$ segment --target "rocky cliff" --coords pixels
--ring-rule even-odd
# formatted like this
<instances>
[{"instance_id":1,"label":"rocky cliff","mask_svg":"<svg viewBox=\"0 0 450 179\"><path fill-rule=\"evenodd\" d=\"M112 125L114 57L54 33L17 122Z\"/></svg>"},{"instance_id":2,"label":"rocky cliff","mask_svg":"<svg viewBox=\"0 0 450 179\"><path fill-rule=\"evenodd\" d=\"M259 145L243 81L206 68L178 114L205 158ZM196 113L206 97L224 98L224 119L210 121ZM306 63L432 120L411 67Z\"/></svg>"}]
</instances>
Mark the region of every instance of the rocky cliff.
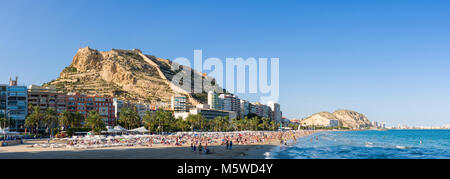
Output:
<instances>
[{"instance_id":1,"label":"rocky cliff","mask_svg":"<svg viewBox=\"0 0 450 179\"><path fill-rule=\"evenodd\" d=\"M329 126L332 122L330 121L335 120L339 121L338 122L338 125L342 127L346 127L354 129L362 128L371 127L371 123L366 116L360 113L354 111L348 110L338 110L332 113L328 112L322 112L314 114L302 120L301 123L302 125L311 126L311 125L318 126Z\"/></svg>"},{"instance_id":2,"label":"rocky cliff","mask_svg":"<svg viewBox=\"0 0 450 179\"><path fill-rule=\"evenodd\" d=\"M57 79L47 83L43 86L55 86L58 90L66 92L79 92L89 94L105 95L128 101L152 103L165 102L170 102L172 96L178 94L187 96L190 103L197 104L204 101L206 99L197 97L205 95L193 95L188 91L184 90L171 82L171 78L181 70L176 71L172 70L172 63L171 61L144 54L139 50L122 50L114 49L104 52L87 47L79 49L73 59L71 64L63 70ZM195 74L203 76L194 70L192 76ZM210 78L207 75L202 78ZM190 68L184 66L181 68Z\"/></svg>"}]
</instances>

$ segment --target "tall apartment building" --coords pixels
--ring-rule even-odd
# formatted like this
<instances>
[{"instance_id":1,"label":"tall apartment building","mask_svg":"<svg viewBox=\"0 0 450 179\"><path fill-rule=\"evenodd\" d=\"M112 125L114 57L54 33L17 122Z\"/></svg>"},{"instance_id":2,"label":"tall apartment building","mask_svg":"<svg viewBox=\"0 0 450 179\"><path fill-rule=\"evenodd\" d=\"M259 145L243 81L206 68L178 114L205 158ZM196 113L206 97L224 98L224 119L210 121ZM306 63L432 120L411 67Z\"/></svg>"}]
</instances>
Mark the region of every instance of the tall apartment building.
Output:
<instances>
[{"instance_id":1,"label":"tall apartment building","mask_svg":"<svg viewBox=\"0 0 450 179\"><path fill-rule=\"evenodd\" d=\"M187 100L186 96L182 96L180 95L178 96L172 96L171 103L171 109L176 112L186 112L187 110L186 102Z\"/></svg>"},{"instance_id":2,"label":"tall apartment building","mask_svg":"<svg viewBox=\"0 0 450 179\"><path fill-rule=\"evenodd\" d=\"M266 105L264 105L264 110L263 115L266 119L267 118L273 119L273 113L270 107Z\"/></svg>"},{"instance_id":3,"label":"tall apartment building","mask_svg":"<svg viewBox=\"0 0 450 179\"><path fill-rule=\"evenodd\" d=\"M223 101L220 99L218 94L212 91L211 90L208 94L208 105L209 105L211 109L217 110L221 110L223 109L222 105L223 107Z\"/></svg>"},{"instance_id":4,"label":"tall apartment building","mask_svg":"<svg viewBox=\"0 0 450 179\"><path fill-rule=\"evenodd\" d=\"M233 96L231 95L225 94L221 94L219 97L223 104L223 110L228 111L232 111L233 101Z\"/></svg>"},{"instance_id":5,"label":"tall apartment building","mask_svg":"<svg viewBox=\"0 0 450 179\"><path fill-rule=\"evenodd\" d=\"M251 114L255 114L260 117L268 118L273 119L272 116L273 116L273 112L269 106L262 104L258 102L253 102L255 103L249 103L248 106L248 112Z\"/></svg>"},{"instance_id":6,"label":"tall apartment building","mask_svg":"<svg viewBox=\"0 0 450 179\"><path fill-rule=\"evenodd\" d=\"M6 118L7 101L7 89L8 85L2 84L0 84L0 117L2 117Z\"/></svg>"},{"instance_id":7,"label":"tall apartment building","mask_svg":"<svg viewBox=\"0 0 450 179\"><path fill-rule=\"evenodd\" d=\"M17 83L18 78L16 77L15 81L10 79L10 83L8 87L5 89L7 90L6 97L7 95L6 115L9 119L13 120L14 126L11 126L15 129L20 129L24 127L25 120L27 115L27 96L28 98L27 91L27 87L25 86L18 86Z\"/></svg>"},{"instance_id":8,"label":"tall apartment building","mask_svg":"<svg viewBox=\"0 0 450 179\"><path fill-rule=\"evenodd\" d=\"M255 104L254 103L250 103L250 101L248 105L249 107L248 108L249 114L256 114L257 113Z\"/></svg>"},{"instance_id":9,"label":"tall apartment building","mask_svg":"<svg viewBox=\"0 0 450 179\"><path fill-rule=\"evenodd\" d=\"M253 104L252 102L252 107L251 111L252 113L258 115L256 116L262 117L263 115L263 110L262 105L258 102L254 102Z\"/></svg>"},{"instance_id":10,"label":"tall apartment building","mask_svg":"<svg viewBox=\"0 0 450 179\"><path fill-rule=\"evenodd\" d=\"M218 97L223 101L223 110L228 111L232 111L236 112L237 115L240 116L240 99L235 96L234 96L227 94L222 94Z\"/></svg>"},{"instance_id":11,"label":"tall apartment building","mask_svg":"<svg viewBox=\"0 0 450 179\"><path fill-rule=\"evenodd\" d=\"M268 103L268 106L271 108L272 112L272 119L278 122L281 122L282 116L280 105L281 104L276 103L271 101L271 102Z\"/></svg>"},{"instance_id":12,"label":"tall apartment building","mask_svg":"<svg viewBox=\"0 0 450 179\"><path fill-rule=\"evenodd\" d=\"M71 112L78 112L82 114L87 118L88 113L93 110L97 111L100 116L102 116L102 120L104 121L106 125L110 126L114 126L116 122L114 102L113 103L113 98L109 97L94 95L86 95L78 93L68 93L66 97L67 106L67 110Z\"/></svg>"},{"instance_id":13,"label":"tall apartment building","mask_svg":"<svg viewBox=\"0 0 450 179\"><path fill-rule=\"evenodd\" d=\"M29 107L32 107L39 106L42 111L44 111L48 109L49 108L54 108L57 113L61 113L65 111L67 109L66 100L66 94L64 93L58 93L55 87L43 87L34 85L30 85L28 88L28 99ZM32 113L32 109L28 109L28 113Z\"/></svg>"},{"instance_id":14,"label":"tall apartment building","mask_svg":"<svg viewBox=\"0 0 450 179\"><path fill-rule=\"evenodd\" d=\"M245 100L241 100L240 103L240 115L241 119L242 119L250 113L250 104L249 102Z\"/></svg>"}]
</instances>

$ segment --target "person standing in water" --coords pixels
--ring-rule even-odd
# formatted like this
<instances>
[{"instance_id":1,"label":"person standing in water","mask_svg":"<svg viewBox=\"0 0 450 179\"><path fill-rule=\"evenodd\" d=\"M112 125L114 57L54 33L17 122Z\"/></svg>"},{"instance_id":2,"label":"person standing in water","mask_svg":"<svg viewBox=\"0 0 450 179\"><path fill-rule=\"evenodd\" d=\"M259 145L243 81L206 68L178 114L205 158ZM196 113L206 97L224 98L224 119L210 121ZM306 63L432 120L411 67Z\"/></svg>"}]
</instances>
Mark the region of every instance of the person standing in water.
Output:
<instances>
[{"instance_id":1,"label":"person standing in water","mask_svg":"<svg viewBox=\"0 0 450 179\"><path fill-rule=\"evenodd\" d=\"M200 143L198 149L200 154L202 151L202 144Z\"/></svg>"},{"instance_id":2,"label":"person standing in water","mask_svg":"<svg viewBox=\"0 0 450 179\"><path fill-rule=\"evenodd\" d=\"M230 149L229 148L229 140L227 138L226 143L226 150Z\"/></svg>"}]
</instances>

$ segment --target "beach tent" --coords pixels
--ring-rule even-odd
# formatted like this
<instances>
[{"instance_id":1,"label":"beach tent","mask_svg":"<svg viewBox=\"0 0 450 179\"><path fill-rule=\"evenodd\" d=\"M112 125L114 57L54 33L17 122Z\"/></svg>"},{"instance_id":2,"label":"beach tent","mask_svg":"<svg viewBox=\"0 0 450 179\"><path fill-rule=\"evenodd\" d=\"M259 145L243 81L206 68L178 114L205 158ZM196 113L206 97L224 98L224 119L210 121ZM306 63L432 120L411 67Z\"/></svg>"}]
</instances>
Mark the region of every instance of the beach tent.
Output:
<instances>
[{"instance_id":1,"label":"beach tent","mask_svg":"<svg viewBox=\"0 0 450 179\"><path fill-rule=\"evenodd\" d=\"M101 131L101 133L120 133L121 131L116 130L111 126L106 126L107 131L106 129L106 131Z\"/></svg>"},{"instance_id":2,"label":"beach tent","mask_svg":"<svg viewBox=\"0 0 450 179\"><path fill-rule=\"evenodd\" d=\"M9 128L2 129L0 126L0 135L20 135L20 133L18 132L11 132L10 133Z\"/></svg>"},{"instance_id":3,"label":"beach tent","mask_svg":"<svg viewBox=\"0 0 450 179\"><path fill-rule=\"evenodd\" d=\"M128 131L130 132L137 132L141 133L150 132L146 129L144 128L146 127L139 127L141 128L138 128L134 129Z\"/></svg>"},{"instance_id":4,"label":"beach tent","mask_svg":"<svg viewBox=\"0 0 450 179\"><path fill-rule=\"evenodd\" d=\"M121 132L127 132L127 130L121 126L119 124L117 127L116 125L113 129L118 131Z\"/></svg>"},{"instance_id":5,"label":"beach tent","mask_svg":"<svg viewBox=\"0 0 450 179\"><path fill-rule=\"evenodd\" d=\"M106 131L102 131L102 133L120 133L124 131L120 130L117 130L109 126L108 126Z\"/></svg>"},{"instance_id":6,"label":"beach tent","mask_svg":"<svg viewBox=\"0 0 450 179\"><path fill-rule=\"evenodd\" d=\"M0 127L0 133L2 134L8 132L9 132L9 128L4 129Z\"/></svg>"}]
</instances>

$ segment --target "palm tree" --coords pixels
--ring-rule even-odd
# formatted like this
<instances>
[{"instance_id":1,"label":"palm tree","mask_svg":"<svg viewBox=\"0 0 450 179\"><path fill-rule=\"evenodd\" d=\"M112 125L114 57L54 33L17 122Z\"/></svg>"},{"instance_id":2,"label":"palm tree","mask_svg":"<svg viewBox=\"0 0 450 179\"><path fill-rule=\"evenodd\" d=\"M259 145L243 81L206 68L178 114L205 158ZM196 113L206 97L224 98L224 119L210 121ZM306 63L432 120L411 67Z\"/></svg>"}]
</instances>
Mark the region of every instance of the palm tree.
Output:
<instances>
[{"instance_id":1,"label":"palm tree","mask_svg":"<svg viewBox=\"0 0 450 179\"><path fill-rule=\"evenodd\" d=\"M230 126L229 117L225 117L221 116L220 117L216 117L213 121L213 123L214 123L216 127L216 131L226 131L229 126Z\"/></svg>"},{"instance_id":2,"label":"palm tree","mask_svg":"<svg viewBox=\"0 0 450 179\"><path fill-rule=\"evenodd\" d=\"M231 122L231 128L235 130L235 131L239 129L237 128L238 126L238 119L237 118L233 118Z\"/></svg>"},{"instance_id":3,"label":"palm tree","mask_svg":"<svg viewBox=\"0 0 450 179\"><path fill-rule=\"evenodd\" d=\"M56 125L57 126L58 121L57 112L53 109L55 108L47 108L46 112L45 110L43 121L48 130L50 127L51 132L50 132L52 136L53 134L53 129Z\"/></svg>"},{"instance_id":4,"label":"palm tree","mask_svg":"<svg viewBox=\"0 0 450 179\"><path fill-rule=\"evenodd\" d=\"M27 117L25 121L25 126L31 128L32 130L36 129L35 133L37 134L38 132L40 122L42 122L43 121L45 116L41 111L39 106L35 106L37 107L33 107L33 112L28 116Z\"/></svg>"},{"instance_id":5,"label":"palm tree","mask_svg":"<svg viewBox=\"0 0 450 179\"><path fill-rule=\"evenodd\" d=\"M146 111L146 113L143 117L143 123L145 128L150 131L156 131L157 127L157 124L156 115L150 113L150 111Z\"/></svg>"},{"instance_id":6,"label":"palm tree","mask_svg":"<svg viewBox=\"0 0 450 179\"><path fill-rule=\"evenodd\" d=\"M212 126L213 124L214 131L218 132L219 131L219 127L220 123L219 125L220 119L222 117L219 116L217 117L215 117L211 122Z\"/></svg>"},{"instance_id":7,"label":"palm tree","mask_svg":"<svg viewBox=\"0 0 450 179\"><path fill-rule=\"evenodd\" d=\"M123 110L122 108L119 117L120 118L119 123L121 123L123 124L125 128L130 129L138 127L141 125L141 119L136 110L137 109L125 108Z\"/></svg>"},{"instance_id":8,"label":"palm tree","mask_svg":"<svg viewBox=\"0 0 450 179\"><path fill-rule=\"evenodd\" d=\"M104 130L106 129L104 121L103 121L101 116L95 111L91 111L86 119L86 126L92 129L95 134L100 134L102 130Z\"/></svg>"},{"instance_id":9,"label":"palm tree","mask_svg":"<svg viewBox=\"0 0 450 179\"><path fill-rule=\"evenodd\" d=\"M255 118L251 118L250 121L250 126L251 130L255 130L256 131L258 126L259 120L258 122L258 117L253 117Z\"/></svg>"},{"instance_id":10,"label":"palm tree","mask_svg":"<svg viewBox=\"0 0 450 179\"><path fill-rule=\"evenodd\" d=\"M262 123L263 129L264 131L269 128L270 119L268 118L262 118Z\"/></svg>"},{"instance_id":11,"label":"palm tree","mask_svg":"<svg viewBox=\"0 0 450 179\"><path fill-rule=\"evenodd\" d=\"M176 124L176 120L175 120L173 115L171 111L166 111L159 109L161 110L157 110L154 114L149 113L151 112L146 112L146 114L143 118L143 122L145 127L149 130L151 131L162 132L165 130L169 131L173 131L177 130ZM185 127L186 127L187 123L185 122L180 123Z\"/></svg>"},{"instance_id":12,"label":"palm tree","mask_svg":"<svg viewBox=\"0 0 450 179\"><path fill-rule=\"evenodd\" d=\"M73 120L74 115L72 115L74 114L66 110L64 112L59 115L59 122L60 126L64 128L65 129L67 129L71 124Z\"/></svg>"},{"instance_id":13,"label":"palm tree","mask_svg":"<svg viewBox=\"0 0 450 179\"><path fill-rule=\"evenodd\" d=\"M221 131L228 131L229 127L230 129L231 123L229 117L230 116L226 116L222 118L222 120L223 130Z\"/></svg>"},{"instance_id":14,"label":"palm tree","mask_svg":"<svg viewBox=\"0 0 450 179\"><path fill-rule=\"evenodd\" d=\"M237 121L237 126L239 131L246 130L247 130L248 126L247 127L248 122L248 118L246 116L245 118Z\"/></svg>"},{"instance_id":15,"label":"palm tree","mask_svg":"<svg viewBox=\"0 0 450 179\"><path fill-rule=\"evenodd\" d=\"M158 121L158 127L160 132L163 132L165 128L166 129L169 131L171 130L170 128L170 124L174 119L173 113L169 111L159 110L157 112L156 110L156 115L155 115Z\"/></svg>"},{"instance_id":16,"label":"palm tree","mask_svg":"<svg viewBox=\"0 0 450 179\"><path fill-rule=\"evenodd\" d=\"M73 114L73 117L71 123L71 127L76 128L78 128L82 127L82 122L83 124L84 118L85 118L83 114L79 112L77 112Z\"/></svg>"},{"instance_id":17,"label":"palm tree","mask_svg":"<svg viewBox=\"0 0 450 179\"><path fill-rule=\"evenodd\" d=\"M275 129L276 123L273 119L271 122L270 120L270 126L272 126L272 130L274 131Z\"/></svg>"},{"instance_id":18,"label":"palm tree","mask_svg":"<svg viewBox=\"0 0 450 179\"><path fill-rule=\"evenodd\" d=\"M3 129L8 128L6 127L10 126L10 120L6 118L2 117L0 117L0 127Z\"/></svg>"},{"instance_id":19,"label":"palm tree","mask_svg":"<svg viewBox=\"0 0 450 179\"><path fill-rule=\"evenodd\" d=\"M170 127L172 131L183 131L183 132L189 128L189 127L186 122L187 121L185 121L180 117L175 119L174 118L174 122L171 122L169 126L169 129Z\"/></svg>"},{"instance_id":20,"label":"palm tree","mask_svg":"<svg viewBox=\"0 0 450 179\"><path fill-rule=\"evenodd\" d=\"M204 119L203 115L199 114L193 115L190 114L186 119L190 125L192 129L203 129L204 131L204 128L203 128L206 122L205 121L205 117Z\"/></svg>"}]
</instances>

